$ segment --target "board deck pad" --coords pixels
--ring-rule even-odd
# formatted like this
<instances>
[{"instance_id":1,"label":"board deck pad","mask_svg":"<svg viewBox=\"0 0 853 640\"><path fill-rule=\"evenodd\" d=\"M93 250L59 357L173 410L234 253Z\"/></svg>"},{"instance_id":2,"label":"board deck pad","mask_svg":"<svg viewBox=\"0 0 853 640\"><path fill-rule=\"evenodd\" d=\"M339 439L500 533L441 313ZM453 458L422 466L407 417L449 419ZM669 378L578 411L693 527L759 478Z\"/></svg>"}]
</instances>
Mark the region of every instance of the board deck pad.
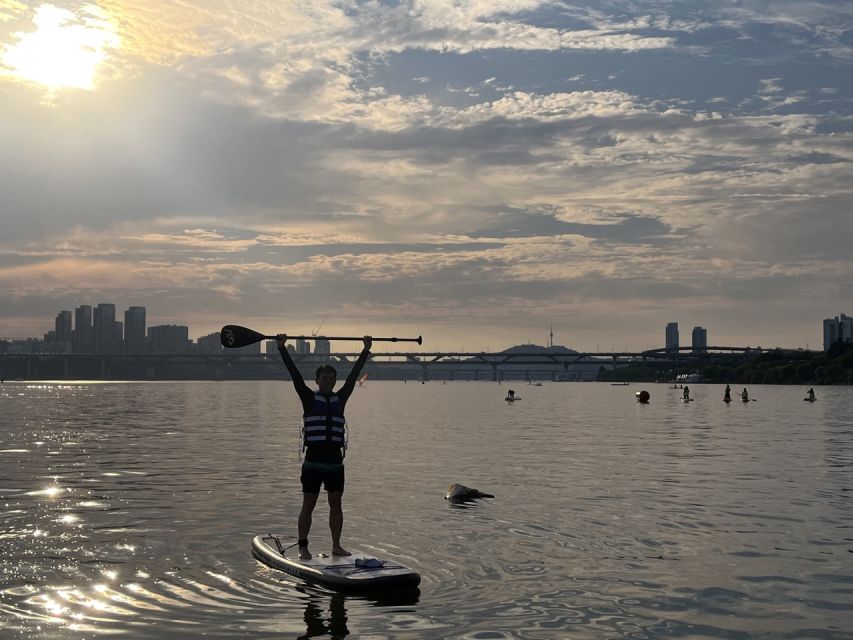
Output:
<instances>
[{"instance_id":1,"label":"board deck pad","mask_svg":"<svg viewBox=\"0 0 853 640\"><path fill-rule=\"evenodd\" d=\"M392 589L415 588L420 582L420 574L392 560L379 558L357 551L352 552L350 556L341 557L322 554L316 554L309 560L298 559L298 547L286 538L270 535L258 535L253 539L252 546L253 555L264 564L308 581L314 582L337 590L373 591Z\"/></svg>"}]
</instances>

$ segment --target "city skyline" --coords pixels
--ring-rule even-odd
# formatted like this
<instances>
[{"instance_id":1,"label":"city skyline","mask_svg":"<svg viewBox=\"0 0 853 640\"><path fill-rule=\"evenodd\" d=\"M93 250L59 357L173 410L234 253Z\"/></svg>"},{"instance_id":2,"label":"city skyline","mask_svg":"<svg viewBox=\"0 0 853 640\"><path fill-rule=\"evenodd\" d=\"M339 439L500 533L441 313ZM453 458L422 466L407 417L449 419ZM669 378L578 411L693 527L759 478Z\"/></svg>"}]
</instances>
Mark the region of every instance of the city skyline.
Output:
<instances>
[{"instance_id":1,"label":"city skyline","mask_svg":"<svg viewBox=\"0 0 853 640\"><path fill-rule=\"evenodd\" d=\"M526 342L546 344L552 322L559 342L579 351L632 350L662 346L662 327L675 317L683 327L708 327L715 343L821 349L824 337L820 322L853 306L853 196L848 169L853 161L852 8L846 3L744 0L685 2L620 0L564 2L537 0L267 3L189 2L0 2L0 121L15 125L0 128L0 307L0 337L17 338L51 331L55 314L85 299L157 310L158 323L192 326L192 336L212 334L225 324L241 324L266 333L377 335L424 335L424 349L486 351Z\"/></svg>"},{"instance_id":2,"label":"city skyline","mask_svg":"<svg viewBox=\"0 0 853 640\"><path fill-rule=\"evenodd\" d=\"M124 322L115 320L117 306L113 303L100 303L96 306L81 304L72 310L60 310L54 320L54 329L44 334L42 341L50 348L71 353L104 353L122 351L130 353L164 350L201 347L206 352L219 349L219 331L202 334L193 337L187 324L147 324L147 307L131 305L124 312ZM836 341L853 342L853 319L842 312L839 316L822 319L823 349L827 349ZM663 348L673 353L686 346L681 343L678 321L669 321L664 328ZM690 348L693 352L706 352L708 345L708 328L697 325L691 329ZM325 323L325 319L307 340L314 341L318 353L329 353L330 345L326 337L333 334L320 331ZM301 353L310 353L311 347L306 340L294 338L300 333L293 332L290 347ZM754 346L758 348L777 348L782 345L770 345L725 344L717 341L710 346ZM569 346L554 344L554 324L549 324L545 346ZM21 343L40 340L34 336L10 339L0 336L0 341ZM441 350L426 348L426 352ZM641 350L658 348L654 345ZM520 346L516 343L505 348ZM538 344L528 340L525 344ZM604 352L617 350L605 348ZM595 351L602 351L599 344ZM267 352L271 341L267 341ZM786 346L781 348L803 348ZM466 351L463 346L458 351Z\"/></svg>"}]
</instances>

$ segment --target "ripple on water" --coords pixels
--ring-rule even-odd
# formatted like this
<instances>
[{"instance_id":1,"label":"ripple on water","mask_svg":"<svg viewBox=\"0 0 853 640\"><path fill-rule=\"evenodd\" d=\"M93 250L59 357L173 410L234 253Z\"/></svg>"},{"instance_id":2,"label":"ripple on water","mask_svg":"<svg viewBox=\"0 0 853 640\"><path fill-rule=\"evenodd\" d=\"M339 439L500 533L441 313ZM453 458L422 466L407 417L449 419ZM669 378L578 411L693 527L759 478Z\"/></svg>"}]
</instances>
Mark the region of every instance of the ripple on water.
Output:
<instances>
[{"instance_id":1,"label":"ripple on water","mask_svg":"<svg viewBox=\"0 0 853 640\"><path fill-rule=\"evenodd\" d=\"M294 522L300 501L296 453L282 435L300 408L278 383L36 386L20 396L5 395L2 413L5 512L0 515L0 624L5 632L56 638L119 633L131 638L279 637L463 638L692 639L850 638L852 584L849 497L843 490L853 450L848 418L825 421L810 405L808 417L763 414L776 388L762 388L762 406L724 407L698 402L667 409L664 389L654 392L662 401L638 411L631 393L597 385L556 385L540 388L542 404L493 408L488 383L414 389L378 384L361 389L351 408L359 433L347 465L346 536L361 548L402 560L424 576L418 595L370 599L329 593L259 565L248 553L251 534ZM496 493L496 499L448 509L442 490L453 479ZM320 505L314 526L325 532L326 512Z\"/></svg>"}]
</instances>

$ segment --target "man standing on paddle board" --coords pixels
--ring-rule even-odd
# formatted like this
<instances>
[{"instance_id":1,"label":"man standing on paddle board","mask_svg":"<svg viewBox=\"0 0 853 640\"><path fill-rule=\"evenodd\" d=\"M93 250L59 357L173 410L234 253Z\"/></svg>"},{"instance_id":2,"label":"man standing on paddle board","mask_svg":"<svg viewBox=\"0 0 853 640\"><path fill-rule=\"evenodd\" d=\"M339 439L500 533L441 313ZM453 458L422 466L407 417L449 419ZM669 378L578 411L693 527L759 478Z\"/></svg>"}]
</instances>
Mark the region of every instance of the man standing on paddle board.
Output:
<instances>
[{"instance_id":1,"label":"man standing on paddle board","mask_svg":"<svg viewBox=\"0 0 853 640\"><path fill-rule=\"evenodd\" d=\"M342 500L345 479L343 460L345 441L345 428L344 409L361 371L369 356L373 338L369 336L363 337L364 347L341 390L332 392L336 381L336 370L328 363L317 368L315 378L318 388L316 392L308 387L285 346L286 337L280 336L277 340L277 346L303 406L303 448L305 456L301 472L303 502L298 521L298 546L300 559L307 560L312 557L308 549L308 536L312 522L312 514L319 496L321 485L325 485L330 509L329 522L332 539L332 556L347 556L351 554L340 545L343 523Z\"/></svg>"}]
</instances>

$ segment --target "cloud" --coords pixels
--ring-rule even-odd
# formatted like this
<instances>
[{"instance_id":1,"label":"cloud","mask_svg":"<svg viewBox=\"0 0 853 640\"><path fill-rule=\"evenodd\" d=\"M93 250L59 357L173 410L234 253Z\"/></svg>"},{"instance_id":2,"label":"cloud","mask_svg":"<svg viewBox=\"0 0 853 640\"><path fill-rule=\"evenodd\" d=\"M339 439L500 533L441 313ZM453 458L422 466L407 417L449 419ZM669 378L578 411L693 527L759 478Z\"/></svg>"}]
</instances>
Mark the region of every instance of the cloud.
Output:
<instances>
[{"instance_id":1,"label":"cloud","mask_svg":"<svg viewBox=\"0 0 853 640\"><path fill-rule=\"evenodd\" d=\"M836 26L850 21L848 10L818 2L812 14L796 4L724 3L698 11L668 2L559 4L536 1L359 3L127 3L111 0L100 5L116 18L126 48L110 62L113 77L93 93L63 93L47 106L33 86L0 85L0 190L4 194L0 251L0 305L30 319L29 309L103 296L144 302L169 317L199 321L250 308L256 319L275 322L287 300L299 299L299 307L372 323L430 321L447 328L440 318L472 318L472 336L495 331L496 318L515 331L558 314L596 334L605 318L635 318L657 328L661 314L678 307L722 324L745 318L744 302L752 297L785 318L802 317L803 300L838 299L851 268L849 167L853 159L845 37ZM6 1L0 41L28 18L33 8ZM812 73L793 62L805 55Z\"/></svg>"}]
</instances>

